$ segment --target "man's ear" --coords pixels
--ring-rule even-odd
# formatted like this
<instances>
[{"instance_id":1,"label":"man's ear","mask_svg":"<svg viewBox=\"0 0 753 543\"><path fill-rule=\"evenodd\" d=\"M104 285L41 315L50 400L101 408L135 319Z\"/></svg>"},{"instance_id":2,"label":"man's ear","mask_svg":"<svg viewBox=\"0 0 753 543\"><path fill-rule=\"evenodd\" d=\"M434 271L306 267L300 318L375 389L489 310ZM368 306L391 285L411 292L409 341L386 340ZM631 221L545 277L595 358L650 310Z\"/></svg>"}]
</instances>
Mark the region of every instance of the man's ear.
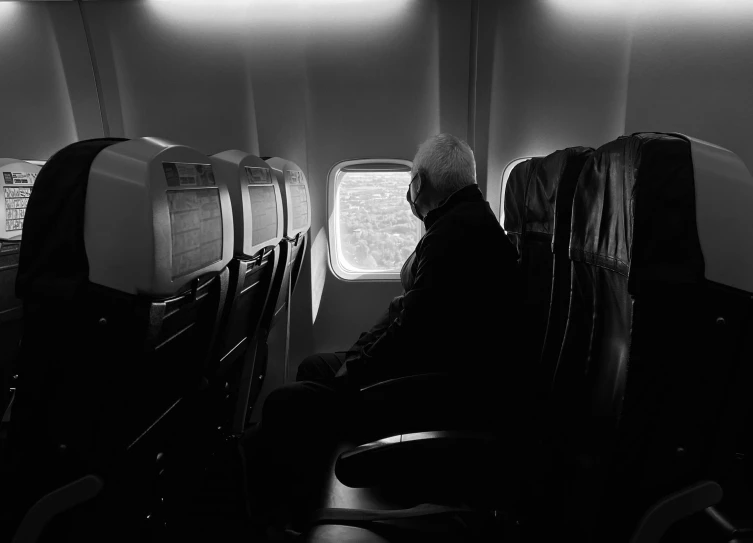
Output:
<instances>
[{"instance_id":1,"label":"man's ear","mask_svg":"<svg viewBox=\"0 0 753 543\"><path fill-rule=\"evenodd\" d=\"M425 175L424 173L419 171L417 174L416 194L424 188L424 192L426 188L426 180Z\"/></svg>"}]
</instances>

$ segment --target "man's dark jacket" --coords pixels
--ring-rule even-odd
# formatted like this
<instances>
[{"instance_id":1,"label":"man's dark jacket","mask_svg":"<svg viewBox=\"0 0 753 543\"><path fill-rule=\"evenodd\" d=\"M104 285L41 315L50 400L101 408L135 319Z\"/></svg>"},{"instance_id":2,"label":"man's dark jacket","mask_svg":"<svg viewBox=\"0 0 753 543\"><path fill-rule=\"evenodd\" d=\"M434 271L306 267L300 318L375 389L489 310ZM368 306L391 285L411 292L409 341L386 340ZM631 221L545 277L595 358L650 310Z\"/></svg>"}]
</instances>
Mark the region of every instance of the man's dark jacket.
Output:
<instances>
[{"instance_id":1,"label":"man's dark jacket","mask_svg":"<svg viewBox=\"0 0 753 543\"><path fill-rule=\"evenodd\" d=\"M458 191L425 217L426 232L402 268L401 277L404 294L394 299L383 318L351 348L338 377L346 380L351 388L411 374L447 371L473 380L486 381L502 379L505 372L517 363L514 351L516 338L514 329L520 316L520 290L516 276L517 252L475 183Z\"/></svg>"}]
</instances>

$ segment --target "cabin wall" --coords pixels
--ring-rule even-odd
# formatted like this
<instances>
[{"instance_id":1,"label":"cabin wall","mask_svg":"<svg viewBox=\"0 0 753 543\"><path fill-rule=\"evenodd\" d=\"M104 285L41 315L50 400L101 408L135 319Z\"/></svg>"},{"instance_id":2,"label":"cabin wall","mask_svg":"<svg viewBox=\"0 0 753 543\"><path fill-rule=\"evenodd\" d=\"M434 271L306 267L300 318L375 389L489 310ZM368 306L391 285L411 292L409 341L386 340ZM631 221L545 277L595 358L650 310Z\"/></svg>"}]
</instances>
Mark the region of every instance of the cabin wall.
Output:
<instances>
[{"instance_id":1,"label":"cabin wall","mask_svg":"<svg viewBox=\"0 0 753 543\"><path fill-rule=\"evenodd\" d=\"M505 166L516 158L533 155L545 155L557 149L579 145L596 147L615 138L624 132L630 40L627 23L619 12L592 20L580 19L565 8L557 10L552 7L552 2L516 0L496 3L482 0L481 9L487 13L479 19L494 26L492 49L487 49L486 54L491 54L491 101L488 118L488 176L487 199L500 218L501 178Z\"/></svg>"},{"instance_id":2,"label":"cabin wall","mask_svg":"<svg viewBox=\"0 0 753 543\"><path fill-rule=\"evenodd\" d=\"M722 146L738 154L749 169L753 173L753 2L715 2L688 4L682 9L677 9L681 4L676 0L647 4L635 17L625 124L626 133L641 131L676 131Z\"/></svg>"},{"instance_id":3,"label":"cabin wall","mask_svg":"<svg viewBox=\"0 0 753 543\"><path fill-rule=\"evenodd\" d=\"M5 157L32 160L45 160L62 147L79 140L103 136L95 84L83 24L78 5L74 2L0 2L0 140L0 156Z\"/></svg>"}]
</instances>

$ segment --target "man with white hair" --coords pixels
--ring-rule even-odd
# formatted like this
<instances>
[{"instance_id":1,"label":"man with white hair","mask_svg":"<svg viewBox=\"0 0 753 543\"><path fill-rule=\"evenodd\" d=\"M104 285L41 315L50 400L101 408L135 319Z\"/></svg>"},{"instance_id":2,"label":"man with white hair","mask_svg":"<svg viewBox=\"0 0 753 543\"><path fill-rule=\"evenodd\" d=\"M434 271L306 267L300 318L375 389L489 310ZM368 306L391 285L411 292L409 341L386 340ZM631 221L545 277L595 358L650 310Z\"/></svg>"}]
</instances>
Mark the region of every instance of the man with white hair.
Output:
<instances>
[{"instance_id":1,"label":"man with white hair","mask_svg":"<svg viewBox=\"0 0 753 543\"><path fill-rule=\"evenodd\" d=\"M493 355L499 343L496 339L508 323L502 322L509 314L504 308L511 307L515 292L510 292L517 254L478 187L474 155L467 143L449 134L440 134L429 139L421 145L414 159L407 195L413 214L425 224L426 232L402 268L401 281L405 293L393 300L387 311L373 328L362 336L347 353L330 353L311 355L299 365L297 380L326 384L354 388L392 378L416 373L470 369L458 362L473 356Z\"/></svg>"},{"instance_id":2,"label":"man with white hair","mask_svg":"<svg viewBox=\"0 0 753 543\"><path fill-rule=\"evenodd\" d=\"M326 447L318 448L311 445L331 443L341 430L358 426L357 391L367 385L398 377L433 372L448 372L459 382L471 383L477 396L507 394L496 383L515 385L504 377L504 367L515 367L517 360L509 354L514 341L512 326L518 314L519 290L515 283L517 253L477 185L474 155L467 143L449 134L440 134L429 139L420 146L414 160L406 197L415 216L425 224L426 232L402 268L401 279L404 293L393 300L379 322L346 352L318 354L307 357L299 366L296 382L273 391L265 401L259 435L267 448L266 461L280 467L265 466L265 471L274 475L275 481L249 480L251 492L273 506L273 488L280 496L291 492L289 485L278 478L293 465L298 467L294 476L300 483L324 457L315 458L315 448L326 454Z\"/></svg>"}]
</instances>

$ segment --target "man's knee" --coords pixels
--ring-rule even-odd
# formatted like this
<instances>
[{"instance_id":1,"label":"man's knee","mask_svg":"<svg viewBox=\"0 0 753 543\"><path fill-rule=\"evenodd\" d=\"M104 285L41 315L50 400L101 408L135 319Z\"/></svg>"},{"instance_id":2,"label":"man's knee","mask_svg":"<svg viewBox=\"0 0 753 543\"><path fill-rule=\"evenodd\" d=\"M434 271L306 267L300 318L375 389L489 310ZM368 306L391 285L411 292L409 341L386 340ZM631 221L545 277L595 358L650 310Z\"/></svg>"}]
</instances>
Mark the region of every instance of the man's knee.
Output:
<instances>
[{"instance_id":1,"label":"man's knee","mask_svg":"<svg viewBox=\"0 0 753 543\"><path fill-rule=\"evenodd\" d=\"M302 381L313 380L309 377L316 375L320 362L318 353L305 357L298 366L296 377L296 381Z\"/></svg>"},{"instance_id":2,"label":"man's knee","mask_svg":"<svg viewBox=\"0 0 753 543\"><path fill-rule=\"evenodd\" d=\"M325 382L333 379L339 368L342 363L339 357L332 353L317 353L307 357L299 364L296 377L296 381L312 381Z\"/></svg>"},{"instance_id":3,"label":"man's knee","mask_svg":"<svg viewBox=\"0 0 753 543\"><path fill-rule=\"evenodd\" d=\"M289 414L293 414L304 406L307 393L302 384L297 382L284 385L270 392L263 405L262 412L262 419L265 423L272 419L284 418Z\"/></svg>"},{"instance_id":4,"label":"man's knee","mask_svg":"<svg viewBox=\"0 0 753 543\"><path fill-rule=\"evenodd\" d=\"M331 415L335 401L334 392L326 387L312 382L296 382L284 385L272 391L266 399L263 406L262 419L264 426L276 426L281 430L286 427L290 428L308 424L312 422L320 422L316 420Z\"/></svg>"}]
</instances>

